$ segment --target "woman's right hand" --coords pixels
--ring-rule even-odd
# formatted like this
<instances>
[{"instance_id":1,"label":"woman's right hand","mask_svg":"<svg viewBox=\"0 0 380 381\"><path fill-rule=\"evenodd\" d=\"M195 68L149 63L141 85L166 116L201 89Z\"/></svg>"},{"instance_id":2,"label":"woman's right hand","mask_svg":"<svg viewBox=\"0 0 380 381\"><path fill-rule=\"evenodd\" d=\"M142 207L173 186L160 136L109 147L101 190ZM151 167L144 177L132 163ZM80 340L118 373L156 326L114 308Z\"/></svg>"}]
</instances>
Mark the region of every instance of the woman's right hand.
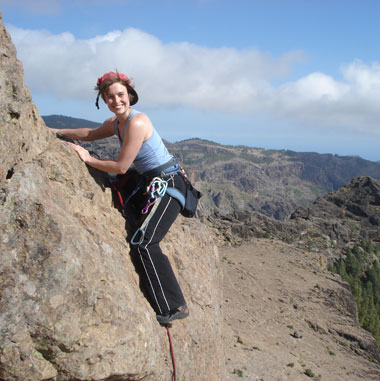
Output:
<instances>
[{"instance_id":1,"label":"woman's right hand","mask_svg":"<svg viewBox=\"0 0 380 381\"><path fill-rule=\"evenodd\" d=\"M60 130L60 129L53 128L49 128L52 132L56 134L61 135Z\"/></svg>"}]
</instances>

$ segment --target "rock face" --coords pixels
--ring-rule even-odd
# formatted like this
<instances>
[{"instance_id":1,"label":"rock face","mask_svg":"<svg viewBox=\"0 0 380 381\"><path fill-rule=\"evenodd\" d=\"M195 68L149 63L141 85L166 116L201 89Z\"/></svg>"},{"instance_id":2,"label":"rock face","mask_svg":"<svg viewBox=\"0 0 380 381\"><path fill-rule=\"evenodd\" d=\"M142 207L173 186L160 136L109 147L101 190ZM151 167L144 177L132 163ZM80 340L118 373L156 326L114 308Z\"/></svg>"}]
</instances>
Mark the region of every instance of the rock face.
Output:
<instances>
[{"instance_id":1,"label":"rock face","mask_svg":"<svg viewBox=\"0 0 380 381\"><path fill-rule=\"evenodd\" d=\"M40 119L38 111L35 106L31 101L31 95L29 91L23 84L23 69L21 63L16 60L16 51L14 46L10 42L10 38L2 23L2 19L0 19L0 101L1 106L0 115L1 119L0 140L1 153L0 160L0 178L4 179L8 176L12 175L14 165L18 163L28 162L46 147L49 134L47 133L43 123L37 123Z\"/></svg>"},{"instance_id":2,"label":"rock face","mask_svg":"<svg viewBox=\"0 0 380 381\"><path fill-rule=\"evenodd\" d=\"M362 240L370 240L374 243L380 243L380 180L366 176L355 178L349 183L335 191L317 199L314 203L301 207L293 212L290 219L285 221L276 220L259 213L241 212L237 211L227 215L215 213L206 218L214 229L220 244L227 242L236 245L249 241L255 238L272 237L295 245L304 249L315 251L326 251L332 258L337 258L343 248L360 244Z\"/></svg>"},{"instance_id":3,"label":"rock face","mask_svg":"<svg viewBox=\"0 0 380 381\"><path fill-rule=\"evenodd\" d=\"M291 216L291 222L298 224L306 224L311 238L313 231L320 236L325 236L328 241L337 243L343 246L348 244L357 243L364 239L368 239L374 242L380 242L380 180L365 176L355 178L348 184L342 187L336 191L316 200L313 204L297 209Z\"/></svg>"},{"instance_id":4,"label":"rock face","mask_svg":"<svg viewBox=\"0 0 380 381\"><path fill-rule=\"evenodd\" d=\"M87 168L65 142L59 140L46 128L23 83L22 66L16 58L16 52L7 31L0 25L0 121L0 220L1 238L0 285L0 380L46 380L170 380L172 368L166 331L156 322L154 313L142 294L125 239L124 220L112 203L111 191L104 187L102 175ZM221 278L217 253L206 227L199 220L179 218L163 245L174 266L190 308L190 318L174 323L171 330L179 380L223 380L225 372L221 334Z\"/></svg>"}]
</instances>

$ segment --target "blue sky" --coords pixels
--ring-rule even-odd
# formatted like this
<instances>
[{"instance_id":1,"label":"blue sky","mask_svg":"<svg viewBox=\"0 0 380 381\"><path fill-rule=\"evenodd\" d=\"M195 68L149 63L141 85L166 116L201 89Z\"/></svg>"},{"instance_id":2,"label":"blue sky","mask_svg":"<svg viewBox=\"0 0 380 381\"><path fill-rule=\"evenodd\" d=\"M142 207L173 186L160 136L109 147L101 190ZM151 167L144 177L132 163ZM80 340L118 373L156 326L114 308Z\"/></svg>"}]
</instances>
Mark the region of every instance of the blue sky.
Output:
<instances>
[{"instance_id":1,"label":"blue sky","mask_svg":"<svg viewBox=\"0 0 380 381\"><path fill-rule=\"evenodd\" d=\"M93 89L97 78L105 72L117 69L133 78L140 100L135 108L148 114L161 135L170 142L198 136L224 144L242 144L255 147L360 156L370 160L380 160L380 46L378 42L380 5L379 0L159 0L0 0L3 22L10 33L24 67L25 80L42 115L59 114L101 122L110 115L103 103L98 111L94 105L96 95Z\"/></svg>"}]
</instances>

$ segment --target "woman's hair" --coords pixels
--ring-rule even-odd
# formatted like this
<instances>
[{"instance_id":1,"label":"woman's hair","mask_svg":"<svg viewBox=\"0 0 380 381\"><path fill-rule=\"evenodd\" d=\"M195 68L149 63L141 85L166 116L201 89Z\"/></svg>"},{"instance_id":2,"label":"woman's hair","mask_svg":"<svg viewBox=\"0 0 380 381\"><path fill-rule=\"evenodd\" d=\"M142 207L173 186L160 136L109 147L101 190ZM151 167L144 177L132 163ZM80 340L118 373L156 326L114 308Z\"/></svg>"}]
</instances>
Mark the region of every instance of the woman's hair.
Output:
<instances>
[{"instance_id":1,"label":"woman's hair","mask_svg":"<svg viewBox=\"0 0 380 381\"><path fill-rule=\"evenodd\" d=\"M107 73L98 79L97 84L94 89L98 92L96 103L97 108L99 108L98 100L100 95L105 102L105 97L106 91L108 87L115 83L120 83L127 88L130 104L133 105L138 102L138 97L130 78L125 75L121 73L115 72L117 73Z\"/></svg>"}]
</instances>

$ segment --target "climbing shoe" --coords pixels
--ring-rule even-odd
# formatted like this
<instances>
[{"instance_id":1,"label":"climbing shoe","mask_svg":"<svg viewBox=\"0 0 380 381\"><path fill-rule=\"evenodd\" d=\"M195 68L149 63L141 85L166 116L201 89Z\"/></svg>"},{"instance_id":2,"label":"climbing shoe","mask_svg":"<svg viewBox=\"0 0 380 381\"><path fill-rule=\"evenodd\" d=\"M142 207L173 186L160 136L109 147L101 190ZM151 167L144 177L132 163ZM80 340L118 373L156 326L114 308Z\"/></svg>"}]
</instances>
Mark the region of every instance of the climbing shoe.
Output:
<instances>
[{"instance_id":1,"label":"climbing shoe","mask_svg":"<svg viewBox=\"0 0 380 381\"><path fill-rule=\"evenodd\" d=\"M177 319L182 319L186 318L189 314L189 311L187 305L184 305L176 309L172 310L168 313L164 315L156 315L156 317L157 321L161 324L167 324Z\"/></svg>"}]
</instances>

